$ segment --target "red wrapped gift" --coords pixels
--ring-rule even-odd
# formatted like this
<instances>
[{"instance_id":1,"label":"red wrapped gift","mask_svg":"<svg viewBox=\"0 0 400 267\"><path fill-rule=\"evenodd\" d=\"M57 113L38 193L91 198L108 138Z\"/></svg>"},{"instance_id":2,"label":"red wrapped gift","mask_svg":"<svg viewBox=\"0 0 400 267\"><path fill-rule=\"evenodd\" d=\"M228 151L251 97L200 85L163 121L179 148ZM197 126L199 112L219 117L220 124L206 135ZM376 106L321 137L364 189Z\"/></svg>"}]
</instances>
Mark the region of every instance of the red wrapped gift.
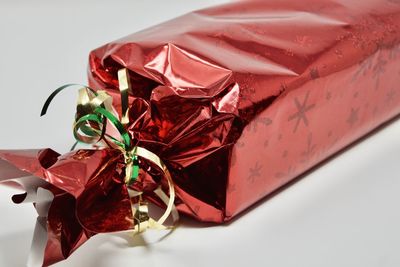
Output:
<instances>
[{"instance_id":1,"label":"red wrapped gift","mask_svg":"<svg viewBox=\"0 0 400 267\"><path fill-rule=\"evenodd\" d=\"M330 0L284 1L236 2L194 12L129 36L96 49L90 54L89 83L99 94L86 87L85 98L102 102L97 108L105 107L110 94L115 105L107 109L114 117L107 117L105 112L98 109L91 110L93 114L86 113L92 106L78 105L76 124L80 126L80 117L96 114L96 118L80 129L87 134L95 133L104 137L111 137L117 131L99 127L105 124L104 118L126 118L125 122L112 122L123 138L103 149L74 151L61 156L52 150L0 151L1 166L0 177L2 181L20 183L29 193L14 197L16 203L31 198L40 214L38 222L47 232L43 264L48 265L67 257L80 245L94 234L132 229L137 225L132 207L131 187L144 193L143 197L161 206L167 203L156 191L160 183L166 193L169 182L163 178L167 169L171 175L176 195L175 207L180 211L202 221L220 223L229 220L242 211L400 113L400 93L398 89L400 62L400 5L395 1L368 0L363 2ZM139 154L138 166L124 153L132 151L120 147L140 147L154 154L165 166ZM133 168L140 166L137 183L132 185L124 181L128 167ZM120 70L127 69L127 82L121 82Z\"/></svg>"},{"instance_id":2,"label":"red wrapped gift","mask_svg":"<svg viewBox=\"0 0 400 267\"><path fill-rule=\"evenodd\" d=\"M400 62L400 5L392 1L351 1L344 3L334 0L280 1L238 2L198 11L131 35L96 49L90 55L89 80L91 87L105 89L112 93L117 91L117 70L123 67L129 68L133 96L142 97L151 102L153 122L143 126L138 133L144 146L146 141L160 143L152 149L173 165L174 179L183 203L178 205L179 210L204 221L220 222L228 220L252 204L290 181L398 114L400 110L399 74Z\"/></svg>"}]
</instances>

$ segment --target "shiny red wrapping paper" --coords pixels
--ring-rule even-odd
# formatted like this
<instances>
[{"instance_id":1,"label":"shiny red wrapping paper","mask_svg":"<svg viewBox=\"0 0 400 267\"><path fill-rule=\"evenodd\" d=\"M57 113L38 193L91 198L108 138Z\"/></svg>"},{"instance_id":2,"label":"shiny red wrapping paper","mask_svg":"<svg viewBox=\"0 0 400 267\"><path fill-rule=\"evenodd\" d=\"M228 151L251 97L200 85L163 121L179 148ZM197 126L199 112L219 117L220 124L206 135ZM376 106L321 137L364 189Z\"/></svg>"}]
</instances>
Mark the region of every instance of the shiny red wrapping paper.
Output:
<instances>
[{"instance_id":1,"label":"shiny red wrapping paper","mask_svg":"<svg viewBox=\"0 0 400 267\"><path fill-rule=\"evenodd\" d=\"M89 82L91 88L108 90L118 105L119 97L117 71L127 67L133 89L130 93L130 119L140 122L128 130L139 140L138 144L157 154L166 164L172 175L177 193L176 205L179 211L202 221L221 223L229 220L245 209L400 113L400 2L395 0L346 1L342 0L271 0L235 2L194 12L107 44L90 53ZM27 172L46 180L55 197L48 216L48 240L44 265L50 264L66 257L89 237L97 233L125 230L132 226L129 201L122 180L122 156L111 149L96 150L79 150L60 156L51 150L31 151L1 151L0 158ZM145 188L154 186L154 182L142 167L141 178ZM157 202L150 194L147 199ZM60 213L60 207L69 212Z\"/></svg>"},{"instance_id":2,"label":"shiny red wrapping paper","mask_svg":"<svg viewBox=\"0 0 400 267\"><path fill-rule=\"evenodd\" d=\"M93 51L90 55L89 81L92 87L118 92L116 70L124 66L131 71L132 95L146 98L151 104L153 121L138 131L142 146L147 147L147 141L158 143L152 149L170 164L181 202L179 209L203 221L221 222L228 220L249 206L399 113L400 109L399 75L400 67L400 6L398 1L347 1L329 0L239 2L194 12L110 43Z\"/></svg>"}]
</instances>

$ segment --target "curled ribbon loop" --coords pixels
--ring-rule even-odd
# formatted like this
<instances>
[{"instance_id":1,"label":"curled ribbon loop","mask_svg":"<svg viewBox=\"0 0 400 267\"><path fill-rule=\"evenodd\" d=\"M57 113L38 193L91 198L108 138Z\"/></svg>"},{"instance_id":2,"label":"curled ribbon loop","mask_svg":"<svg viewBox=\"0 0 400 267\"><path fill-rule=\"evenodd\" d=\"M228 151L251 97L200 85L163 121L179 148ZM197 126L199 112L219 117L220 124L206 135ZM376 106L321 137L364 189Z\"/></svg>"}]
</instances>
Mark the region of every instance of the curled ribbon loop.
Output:
<instances>
[{"instance_id":1,"label":"curled ribbon loop","mask_svg":"<svg viewBox=\"0 0 400 267\"><path fill-rule=\"evenodd\" d=\"M174 204L175 194L174 185L170 174L166 166L160 158L152 152L142 147L137 146L133 146L132 138L126 128L129 123L129 91L131 87L129 82L127 69L122 69L118 71L118 76L121 99L121 120L113 107L112 102L112 97L105 91L96 91L88 87L84 86L79 90L79 96L77 104L77 109L75 121L73 127L73 132L75 139L79 142L87 144L95 144L102 143L108 147L120 150L124 156L125 164L125 176L124 181L131 200L132 213L134 221L134 227L133 231L136 233L142 232L148 228L157 229L166 229L170 228L163 225L171 214L174 223L178 220L179 216L176 208ZM139 175L139 158L149 161L155 165L162 171L164 176L167 181L169 189L169 198L160 185L154 192L165 204L167 207L164 213L157 221L149 216L147 203L142 200L143 192L133 190L131 186L135 183ZM50 104L53 99L58 93L67 88L78 84L69 84L56 89L49 97L46 101L41 112L41 116L45 115ZM107 123L111 123L120 135L116 138L107 132ZM136 203L131 199L140 199Z\"/></svg>"}]
</instances>

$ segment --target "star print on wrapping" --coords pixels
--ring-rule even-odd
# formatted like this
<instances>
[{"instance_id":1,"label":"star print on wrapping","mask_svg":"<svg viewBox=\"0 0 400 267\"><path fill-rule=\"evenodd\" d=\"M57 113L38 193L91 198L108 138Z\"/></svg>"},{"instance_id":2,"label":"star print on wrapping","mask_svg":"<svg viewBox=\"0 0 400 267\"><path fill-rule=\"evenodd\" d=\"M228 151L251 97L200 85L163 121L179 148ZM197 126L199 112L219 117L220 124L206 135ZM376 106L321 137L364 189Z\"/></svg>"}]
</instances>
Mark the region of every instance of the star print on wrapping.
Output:
<instances>
[{"instance_id":1,"label":"star print on wrapping","mask_svg":"<svg viewBox=\"0 0 400 267\"><path fill-rule=\"evenodd\" d=\"M391 105L393 102L394 104L394 102L396 95L396 91L393 89L391 90L386 94L386 98L385 101L387 105Z\"/></svg>"},{"instance_id":2,"label":"star print on wrapping","mask_svg":"<svg viewBox=\"0 0 400 267\"><path fill-rule=\"evenodd\" d=\"M275 175L276 178L281 179L292 175L295 171L295 167L289 166L288 167L286 172L277 172Z\"/></svg>"},{"instance_id":3,"label":"star print on wrapping","mask_svg":"<svg viewBox=\"0 0 400 267\"><path fill-rule=\"evenodd\" d=\"M268 147L269 143L269 140L265 140L264 143L264 147Z\"/></svg>"},{"instance_id":4,"label":"star print on wrapping","mask_svg":"<svg viewBox=\"0 0 400 267\"><path fill-rule=\"evenodd\" d=\"M257 178L261 176L261 173L262 165L259 164L259 162L256 162L255 166L249 169L249 175L247 179L250 183L254 183L256 179Z\"/></svg>"},{"instance_id":5,"label":"star print on wrapping","mask_svg":"<svg viewBox=\"0 0 400 267\"><path fill-rule=\"evenodd\" d=\"M301 121L303 121L304 125L307 127L309 124L308 118L306 113L316 106L315 105L315 104L308 105L307 103L309 95L309 91L308 91L301 105L297 97L296 96L294 100L297 110L297 112L292 115L288 118L288 121L292 121L292 120L296 119L295 128L294 126L293 133L295 133L296 132L298 128Z\"/></svg>"},{"instance_id":6,"label":"star print on wrapping","mask_svg":"<svg viewBox=\"0 0 400 267\"><path fill-rule=\"evenodd\" d=\"M360 62L359 61L359 66L357 71L355 73L352 78L352 82L356 81L361 76L363 76L364 77L372 67L373 63L373 59L374 58L370 57L366 59Z\"/></svg>"},{"instance_id":7,"label":"star print on wrapping","mask_svg":"<svg viewBox=\"0 0 400 267\"><path fill-rule=\"evenodd\" d=\"M309 72L310 76L311 79L314 80L319 78L320 76L318 69L319 68L314 67L312 68L311 68Z\"/></svg>"},{"instance_id":8,"label":"star print on wrapping","mask_svg":"<svg viewBox=\"0 0 400 267\"><path fill-rule=\"evenodd\" d=\"M351 111L349 116L347 120L347 123L351 126L349 127L353 127L353 126L358 120L359 119L358 115L359 109L357 108L358 109L351 108Z\"/></svg>"},{"instance_id":9,"label":"star print on wrapping","mask_svg":"<svg viewBox=\"0 0 400 267\"><path fill-rule=\"evenodd\" d=\"M311 36L301 35L303 36L297 35L296 34L295 41L296 43L303 47L309 47L311 46L313 42L312 38L309 37Z\"/></svg>"},{"instance_id":10,"label":"star print on wrapping","mask_svg":"<svg viewBox=\"0 0 400 267\"><path fill-rule=\"evenodd\" d=\"M306 150L302 152L302 156L305 158L301 160L303 163L309 162L307 161L313 156L315 152L316 146L313 142L313 138L312 133L309 133L308 137L307 138L307 146Z\"/></svg>"},{"instance_id":11,"label":"star print on wrapping","mask_svg":"<svg viewBox=\"0 0 400 267\"><path fill-rule=\"evenodd\" d=\"M253 83L255 79L254 75L250 73L249 73L240 81L241 89L239 95L240 98L244 101L249 102L253 102L253 97L256 93L256 92L255 88L250 85L253 84Z\"/></svg>"},{"instance_id":12,"label":"star print on wrapping","mask_svg":"<svg viewBox=\"0 0 400 267\"><path fill-rule=\"evenodd\" d=\"M331 92L327 92L326 95L326 100L329 101L330 100L332 96Z\"/></svg>"},{"instance_id":13,"label":"star print on wrapping","mask_svg":"<svg viewBox=\"0 0 400 267\"><path fill-rule=\"evenodd\" d=\"M379 90L380 80L381 75L385 73L386 69L387 60L383 59L381 54L381 56L378 57L378 60L376 64L373 68L373 77L375 80L375 90Z\"/></svg>"},{"instance_id":14,"label":"star print on wrapping","mask_svg":"<svg viewBox=\"0 0 400 267\"><path fill-rule=\"evenodd\" d=\"M254 118L253 120L247 128L247 131L250 131L257 132L259 128L259 124L263 125L265 127L271 124L272 122L273 121L269 118L265 117Z\"/></svg>"}]
</instances>

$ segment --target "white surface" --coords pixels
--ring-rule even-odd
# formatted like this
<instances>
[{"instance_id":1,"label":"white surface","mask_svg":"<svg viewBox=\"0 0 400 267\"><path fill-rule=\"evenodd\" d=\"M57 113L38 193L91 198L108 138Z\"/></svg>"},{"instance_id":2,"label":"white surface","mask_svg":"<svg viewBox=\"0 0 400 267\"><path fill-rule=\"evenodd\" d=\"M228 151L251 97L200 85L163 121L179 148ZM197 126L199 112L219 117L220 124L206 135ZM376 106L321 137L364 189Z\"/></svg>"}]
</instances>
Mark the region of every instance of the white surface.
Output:
<instances>
[{"instance_id":1,"label":"white surface","mask_svg":"<svg viewBox=\"0 0 400 267\"><path fill-rule=\"evenodd\" d=\"M126 240L117 235L99 235L90 240L67 260L55 266L96 267L113 266L117 267L136 266L235 266L310 267L367 266L392 267L400 266L400 178L400 121L397 121L311 173L306 177L271 199L263 202L227 226L209 226L185 220L180 227L162 242L145 246L141 243L135 247L129 247ZM1 115L0 148L30 148L51 147L61 152L66 152L73 142L71 131L76 91L64 92L62 97L56 99L45 118L38 118L43 102L51 91L60 85L70 82L86 83L87 56L90 50L103 44L133 32L192 10L223 1L219 0L190 0L70 1L9 1L0 0L0 111ZM36 217L34 209L29 205L16 206L9 201L13 190L0 187L0 267L25 266Z\"/></svg>"}]
</instances>

